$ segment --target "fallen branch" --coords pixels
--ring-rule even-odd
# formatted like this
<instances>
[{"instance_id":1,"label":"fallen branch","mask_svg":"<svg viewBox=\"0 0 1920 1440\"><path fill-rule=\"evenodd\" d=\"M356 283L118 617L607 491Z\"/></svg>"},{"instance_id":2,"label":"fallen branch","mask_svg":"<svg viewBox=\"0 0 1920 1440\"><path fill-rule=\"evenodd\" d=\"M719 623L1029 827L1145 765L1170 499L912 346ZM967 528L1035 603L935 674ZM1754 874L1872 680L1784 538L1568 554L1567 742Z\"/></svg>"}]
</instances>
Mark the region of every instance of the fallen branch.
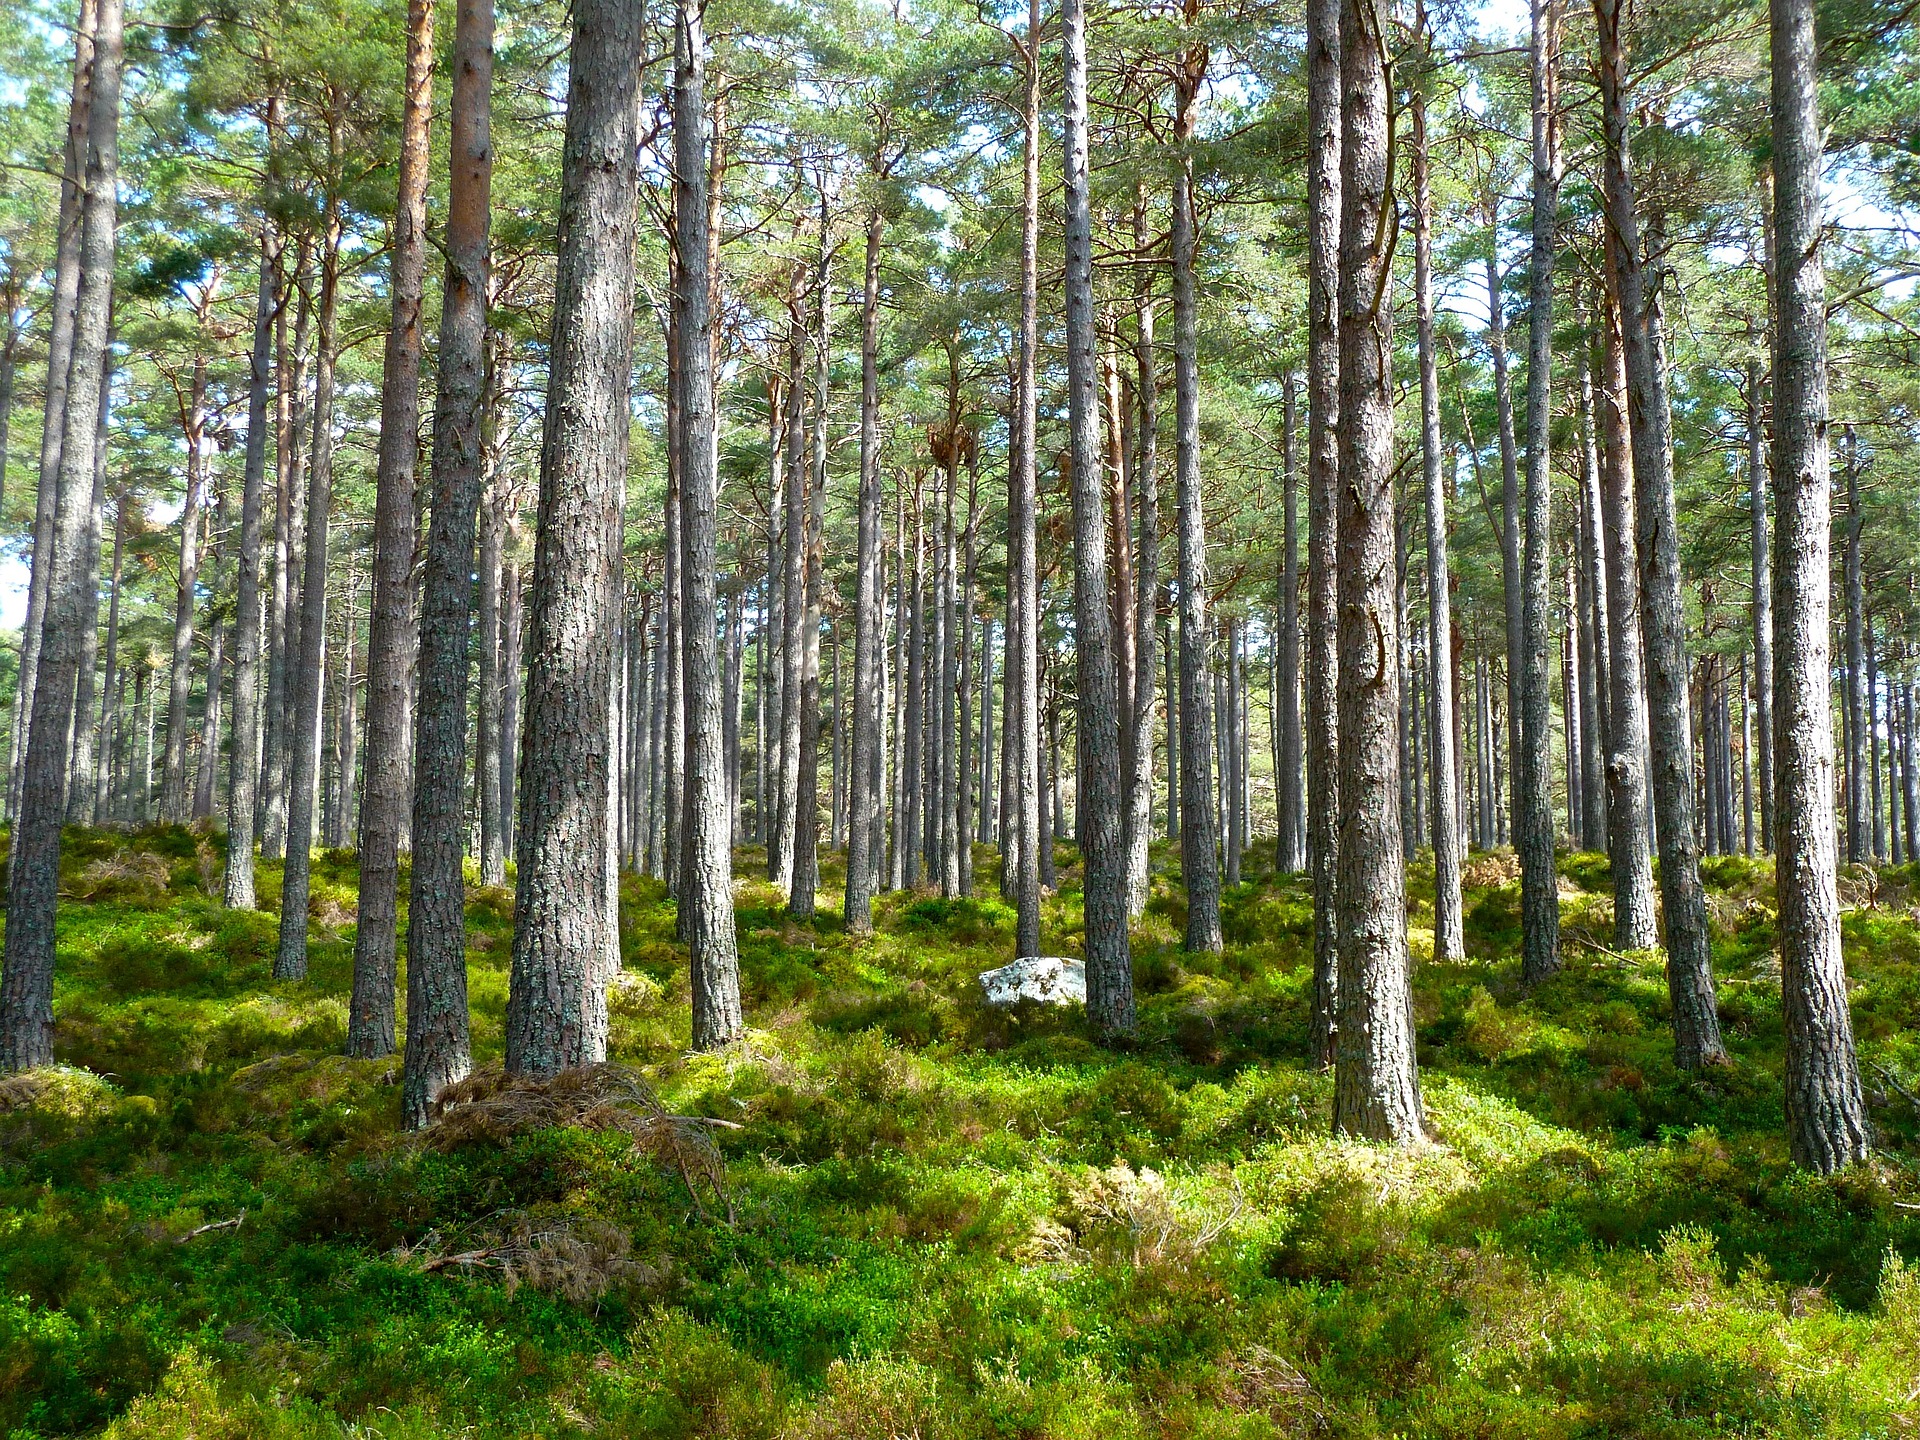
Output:
<instances>
[{"instance_id":1,"label":"fallen branch","mask_svg":"<svg viewBox=\"0 0 1920 1440\"><path fill-rule=\"evenodd\" d=\"M243 1208L238 1215L228 1219L204 1224L193 1229L178 1237L174 1243L184 1244L206 1234L227 1229L238 1229L243 1223L247 1212Z\"/></svg>"},{"instance_id":2,"label":"fallen branch","mask_svg":"<svg viewBox=\"0 0 1920 1440\"><path fill-rule=\"evenodd\" d=\"M1889 1089L1898 1095L1918 1114L1920 1114L1920 1098L1899 1081L1887 1067L1877 1062L1868 1061L1870 1068L1877 1072Z\"/></svg>"}]
</instances>

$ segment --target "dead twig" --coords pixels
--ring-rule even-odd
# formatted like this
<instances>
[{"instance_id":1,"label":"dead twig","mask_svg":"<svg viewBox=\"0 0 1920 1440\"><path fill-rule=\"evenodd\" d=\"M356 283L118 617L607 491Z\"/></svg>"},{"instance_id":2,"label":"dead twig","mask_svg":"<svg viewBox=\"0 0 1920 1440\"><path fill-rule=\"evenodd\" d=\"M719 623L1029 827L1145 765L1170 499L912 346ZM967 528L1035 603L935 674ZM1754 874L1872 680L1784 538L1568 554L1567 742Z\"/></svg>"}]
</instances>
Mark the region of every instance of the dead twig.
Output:
<instances>
[{"instance_id":1,"label":"dead twig","mask_svg":"<svg viewBox=\"0 0 1920 1440\"><path fill-rule=\"evenodd\" d=\"M243 1224L247 1212L243 1208L237 1215L228 1219L201 1225L176 1238L174 1243L178 1245L184 1244L206 1234L227 1229L238 1229Z\"/></svg>"}]
</instances>

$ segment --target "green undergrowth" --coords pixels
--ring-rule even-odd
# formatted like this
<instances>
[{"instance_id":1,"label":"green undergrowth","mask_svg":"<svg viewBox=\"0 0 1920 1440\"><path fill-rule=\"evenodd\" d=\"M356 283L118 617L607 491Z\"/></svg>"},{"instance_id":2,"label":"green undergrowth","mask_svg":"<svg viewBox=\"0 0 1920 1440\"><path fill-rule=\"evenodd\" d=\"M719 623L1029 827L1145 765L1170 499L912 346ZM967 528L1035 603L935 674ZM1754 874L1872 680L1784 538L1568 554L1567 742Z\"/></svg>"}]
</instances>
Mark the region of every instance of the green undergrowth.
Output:
<instances>
[{"instance_id":1,"label":"green undergrowth","mask_svg":"<svg viewBox=\"0 0 1920 1440\"><path fill-rule=\"evenodd\" d=\"M342 1058L356 885L351 854L316 856L309 980L270 979L276 917L218 908L219 838L165 829L69 835L56 992L58 1068L0 1081L0 1435L162 1437L670 1436L1037 1437L1920 1435L1920 938L1904 872L1848 876L1845 931L1854 1011L1881 1148L1875 1164L1827 1181L1793 1170L1782 1142L1780 988L1768 867L1733 858L1707 864L1729 1068L1690 1076L1672 1065L1659 956L1614 953L1604 857L1565 857L1566 968L1530 993L1518 982L1518 873L1507 854L1472 857L1466 963L1431 961L1431 867L1412 867L1415 1020L1434 1146L1410 1155L1329 1139L1331 1080L1305 1064L1312 910L1304 882L1262 868L1225 895L1225 954L1183 954L1175 859L1156 847L1152 900L1134 935L1142 1033L1122 1052L1094 1045L1076 1015L983 1008L973 976L1010 957L1014 915L995 898L883 897L871 938L850 938L837 919L838 862L825 864L821 919L788 920L756 850L738 855L738 922L750 1033L726 1054L689 1055L687 966L660 886L626 879L611 1051L677 1115L718 1120L649 1145L617 1127L545 1124L529 1111L431 1144L397 1135L397 1061ZM510 949L511 893L473 887L468 955L478 1063L499 1062ZM1077 951L1078 877L1064 846L1043 948ZM977 889L993 896L994 855L980 849ZM278 895L278 866L261 865L263 901Z\"/></svg>"}]
</instances>

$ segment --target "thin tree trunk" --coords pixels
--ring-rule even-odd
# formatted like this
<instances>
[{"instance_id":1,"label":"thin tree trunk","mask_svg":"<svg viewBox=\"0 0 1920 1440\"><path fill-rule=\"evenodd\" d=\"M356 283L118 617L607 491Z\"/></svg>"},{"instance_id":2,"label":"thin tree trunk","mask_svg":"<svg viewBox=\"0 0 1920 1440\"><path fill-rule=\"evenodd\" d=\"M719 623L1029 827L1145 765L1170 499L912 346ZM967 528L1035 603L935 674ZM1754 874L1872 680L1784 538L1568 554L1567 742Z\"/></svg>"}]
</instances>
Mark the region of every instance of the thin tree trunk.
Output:
<instances>
[{"instance_id":1,"label":"thin tree trunk","mask_svg":"<svg viewBox=\"0 0 1920 1440\"><path fill-rule=\"evenodd\" d=\"M125 496L116 496L114 540L109 587L109 600L98 738L99 762L96 768L92 823L100 824L116 817L116 767L120 754L123 728L120 715L124 679L118 660L125 530ZM250 850L245 868L251 881ZM234 844L230 829L229 848Z\"/></svg>"},{"instance_id":2,"label":"thin tree trunk","mask_svg":"<svg viewBox=\"0 0 1920 1440\"><path fill-rule=\"evenodd\" d=\"M1828 635L1830 521L1825 282L1820 252L1822 143L1817 110L1815 20L1811 0L1770 0L1771 110L1777 267L1773 380L1775 520L1774 611L1777 899L1786 1027L1785 1107L1790 1152L1796 1163L1825 1174L1866 1159L1870 1142L1852 1033L1841 947L1833 823L1833 772Z\"/></svg>"},{"instance_id":3,"label":"thin tree trunk","mask_svg":"<svg viewBox=\"0 0 1920 1440\"><path fill-rule=\"evenodd\" d=\"M500 471L499 396L504 384L505 347L496 334L489 348L485 404L481 418L484 474L479 533L477 592L477 669L476 776L480 824L480 878L483 885L498 886L505 884L506 826L500 744L502 707L501 585L507 524L505 487Z\"/></svg>"},{"instance_id":4,"label":"thin tree trunk","mask_svg":"<svg viewBox=\"0 0 1920 1440\"><path fill-rule=\"evenodd\" d=\"M714 1049L738 1039L743 1029L720 740L720 700L715 631L716 518L716 466L709 238L708 154L704 83L706 43L698 0L679 0L676 16L674 121L676 222L680 240L676 295L681 350L683 613L687 794L682 901L692 974L692 1039L696 1049ZM624 425L624 382L618 416Z\"/></svg>"},{"instance_id":5,"label":"thin tree trunk","mask_svg":"<svg viewBox=\"0 0 1920 1440\"><path fill-rule=\"evenodd\" d=\"M349 1055L370 1059L390 1052L394 1047L399 849L410 803L408 686L416 641L412 576L417 524L414 507L420 412L421 308L426 262L425 231L432 93L434 0L409 0L398 188L391 252L391 319L386 341L374 524L374 550L369 634L365 785L360 828L360 905L355 937L354 982L346 1046ZM455 59L456 79L473 58L465 51ZM457 364L441 356L442 383ZM465 165L454 164L455 182L468 178Z\"/></svg>"},{"instance_id":6,"label":"thin tree trunk","mask_svg":"<svg viewBox=\"0 0 1920 1440\"><path fill-rule=\"evenodd\" d=\"M113 367L111 352L112 323L110 318L108 350L101 367L99 405L87 523L78 584L82 593L81 652L78 664L72 726L71 756L65 806L67 824L91 824L96 822L96 716L94 694L99 644L98 625L99 579L104 508L107 485L106 467ZM218 645L210 672L217 678L209 693L210 701L217 695ZM209 744L217 743L218 707L211 705L214 726ZM4 468L4 448L0 446L0 468Z\"/></svg>"},{"instance_id":7,"label":"thin tree trunk","mask_svg":"<svg viewBox=\"0 0 1920 1440\"><path fill-rule=\"evenodd\" d=\"M50 544L35 549L35 569L46 568L46 604L37 684L25 754L21 800L11 832L4 962L0 967L0 1068L15 1072L53 1061L53 992L56 917L68 732L85 615L80 562L93 486L99 413L113 293L122 41L121 0L99 0L92 45L92 91L85 137L85 199L80 205L79 277L75 291L69 389L60 419L62 430Z\"/></svg>"},{"instance_id":8,"label":"thin tree trunk","mask_svg":"<svg viewBox=\"0 0 1920 1440\"><path fill-rule=\"evenodd\" d=\"M1846 857L1849 864L1862 863L1867 857L1868 810L1863 735L1863 713L1867 704L1865 683L1864 594L1861 555L1864 517L1859 497L1857 439L1852 425L1843 428L1843 448L1848 511L1843 577L1845 604L1845 743Z\"/></svg>"},{"instance_id":9,"label":"thin tree trunk","mask_svg":"<svg viewBox=\"0 0 1920 1440\"><path fill-rule=\"evenodd\" d=\"M974 433L967 431L966 443L969 489L963 548L963 570L955 624L959 654L959 669L957 695L956 778L954 843L957 865L957 893L965 898L973 894L972 815L975 793L972 715L973 692L973 649L972 636L977 558L978 494L978 456Z\"/></svg>"},{"instance_id":10,"label":"thin tree trunk","mask_svg":"<svg viewBox=\"0 0 1920 1440\"><path fill-rule=\"evenodd\" d=\"M1416 87L1411 100L1416 257L1415 278L1421 401L1422 468L1424 492L1428 618L1428 734L1431 828L1435 867L1434 959L1439 962L1465 959L1460 856L1450 706L1453 689L1450 664L1451 606L1445 493L1443 484L1432 268L1432 209L1425 93ZM1423 2L1416 9L1415 25L1423 48L1430 45Z\"/></svg>"},{"instance_id":11,"label":"thin tree trunk","mask_svg":"<svg viewBox=\"0 0 1920 1440\"><path fill-rule=\"evenodd\" d=\"M574 14L547 411L543 438L531 623L526 728L519 765L523 812L516 827L517 888L506 1036L507 1070L543 1076L604 1057L607 933L618 917L607 914L604 867L607 828L610 617L619 560L618 501L625 484L632 329L636 135L642 30L640 13L613 0L576 0ZM683 215L677 239L704 259L704 238L688 236ZM680 436L680 457L711 450ZM704 328L691 349L707 354Z\"/></svg>"},{"instance_id":12,"label":"thin tree trunk","mask_svg":"<svg viewBox=\"0 0 1920 1440\"><path fill-rule=\"evenodd\" d=\"M1398 792L1398 614L1395 606L1390 261L1385 249L1390 123L1384 9L1374 0L1344 0L1341 9L1343 120L1341 161L1339 515L1339 708L1341 821L1339 831L1339 1015L1333 1111L1334 1132L1405 1145L1421 1142L1425 1128L1414 1049Z\"/></svg>"},{"instance_id":13,"label":"thin tree trunk","mask_svg":"<svg viewBox=\"0 0 1920 1440\"><path fill-rule=\"evenodd\" d=\"M1179 626L1182 799L1182 868L1189 901L1184 948L1197 953L1221 952L1219 843L1209 741L1213 723L1208 647L1206 547L1199 456L1197 321L1193 268L1196 243L1189 144L1194 122L1193 106L1204 71L1204 51L1191 48L1178 80L1175 141L1181 148L1175 178L1172 225L1179 580Z\"/></svg>"},{"instance_id":14,"label":"thin tree trunk","mask_svg":"<svg viewBox=\"0 0 1920 1440\"><path fill-rule=\"evenodd\" d=\"M1582 453L1580 546L1581 748L1583 803L1582 848L1599 851L1607 846L1608 826L1606 777L1609 725L1609 649L1611 642L1610 606L1604 562L1601 485L1591 366L1592 346L1583 339L1577 348L1579 421Z\"/></svg>"},{"instance_id":15,"label":"thin tree trunk","mask_svg":"<svg viewBox=\"0 0 1920 1440\"><path fill-rule=\"evenodd\" d=\"M1511 381L1505 332L1504 299L1499 251L1500 225L1497 196L1488 195L1489 250L1485 266L1490 308L1487 341L1492 358L1501 472L1501 569L1506 641L1505 712L1507 720L1504 755L1516 758L1521 744L1517 680L1523 646L1520 523L1520 487ZM1506 795L1503 790L1495 806L1496 822L1499 826ZM1500 770L1499 753L1496 748L1493 765ZM1492 735L1490 743L1498 747L1498 735ZM1497 717L1501 709L1489 698Z\"/></svg>"},{"instance_id":16,"label":"thin tree trunk","mask_svg":"<svg viewBox=\"0 0 1920 1440\"><path fill-rule=\"evenodd\" d=\"M1275 749L1276 867L1283 875L1298 872L1305 866L1304 803L1302 784L1303 735L1300 708L1300 651L1298 496L1296 449L1298 383L1296 373L1290 368L1282 376L1282 469L1283 527L1275 640L1273 648L1273 723L1277 731Z\"/></svg>"},{"instance_id":17,"label":"thin tree trunk","mask_svg":"<svg viewBox=\"0 0 1920 1440\"><path fill-rule=\"evenodd\" d=\"M1614 944L1622 950L1650 950L1659 940L1653 896L1651 799L1647 773L1648 739L1641 642L1639 568L1634 533L1633 471L1628 434L1619 309L1610 299L1603 309L1605 327L1603 372L1596 413L1602 441L1603 521L1611 646L1608 666L1610 687L1607 771L1610 868L1614 883Z\"/></svg>"},{"instance_id":18,"label":"thin tree trunk","mask_svg":"<svg viewBox=\"0 0 1920 1440\"><path fill-rule=\"evenodd\" d=\"M161 805L162 820L184 824L190 817L190 800L186 772L194 633L203 503L210 476L206 473L204 440L207 418L208 361L203 352L194 358L188 397L182 407L182 431L186 454L186 488L180 518L180 538L176 579Z\"/></svg>"},{"instance_id":19,"label":"thin tree trunk","mask_svg":"<svg viewBox=\"0 0 1920 1440\"><path fill-rule=\"evenodd\" d=\"M1338 627L1340 453L1339 256L1343 207L1341 27L1344 19L1340 0L1307 0L1308 142L1307 175L1309 193L1307 338L1308 444L1308 600L1306 678L1307 861L1313 873L1314 971L1309 1020L1309 1058L1323 1068L1334 1064L1339 970L1337 935L1339 852Z\"/></svg>"},{"instance_id":20,"label":"thin tree trunk","mask_svg":"<svg viewBox=\"0 0 1920 1440\"><path fill-rule=\"evenodd\" d=\"M769 879L790 894L795 872L802 735L802 703L805 600L806 512L808 473L804 455L804 389L802 371L804 334L801 316L800 269L796 266L789 306L789 366L786 391L788 409L786 427L783 630L781 649L781 735L777 750L780 771L775 811L775 836L769 855Z\"/></svg>"},{"instance_id":21,"label":"thin tree trunk","mask_svg":"<svg viewBox=\"0 0 1920 1440\"><path fill-rule=\"evenodd\" d=\"M332 420L342 203L335 187L328 197L325 219L317 336L311 462L307 485L307 511L297 665L290 656L288 684L294 698L286 737L289 750L286 841L278 947L274 964L275 979L304 979L307 971L307 925L316 782L320 761L325 645L327 544L332 482ZM329 158L338 163L342 103L336 96L329 118Z\"/></svg>"},{"instance_id":22,"label":"thin tree trunk","mask_svg":"<svg viewBox=\"0 0 1920 1440\"><path fill-rule=\"evenodd\" d=\"M86 174L93 161L89 142L95 75L98 0L81 0L74 35L75 50L56 235L53 288L49 300L48 353L34 523L32 555L48 554L48 564L34 566L29 579L27 611L23 623L11 742L7 815L15 820L20 816L32 711L53 568L51 562L62 455L83 262Z\"/></svg>"},{"instance_id":23,"label":"thin tree trunk","mask_svg":"<svg viewBox=\"0 0 1920 1440\"><path fill-rule=\"evenodd\" d=\"M821 197L820 248L815 283L818 329L814 344L816 370L813 389L812 474L801 537L803 564L803 605L800 634L799 740L796 811L789 914L797 918L813 917L819 876L819 754L823 733L820 663L820 636L824 598L824 522L829 402L831 311L829 218L824 190ZM725 876L730 886L730 867Z\"/></svg>"},{"instance_id":24,"label":"thin tree trunk","mask_svg":"<svg viewBox=\"0 0 1920 1440\"><path fill-rule=\"evenodd\" d=\"M1772 591L1768 541L1767 462L1760 360L1749 360L1746 373L1747 448L1752 565L1752 627L1754 671L1754 693L1757 703L1758 769L1761 848L1770 853L1774 850L1774 729L1772 705L1774 689Z\"/></svg>"},{"instance_id":25,"label":"thin tree trunk","mask_svg":"<svg viewBox=\"0 0 1920 1440\"><path fill-rule=\"evenodd\" d=\"M276 465L273 579L267 628L268 660L258 821L263 856L273 858L284 850L287 813L289 691L297 636L292 633L297 624L297 517L303 470L301 439L301 399L304 389L304 359L312 312L306 288L311 244L303 235L290 284L292 294L282 298L276 318ZM290 299L297 315L290 343L286 318Z\"/></svg>"}]
</instances>

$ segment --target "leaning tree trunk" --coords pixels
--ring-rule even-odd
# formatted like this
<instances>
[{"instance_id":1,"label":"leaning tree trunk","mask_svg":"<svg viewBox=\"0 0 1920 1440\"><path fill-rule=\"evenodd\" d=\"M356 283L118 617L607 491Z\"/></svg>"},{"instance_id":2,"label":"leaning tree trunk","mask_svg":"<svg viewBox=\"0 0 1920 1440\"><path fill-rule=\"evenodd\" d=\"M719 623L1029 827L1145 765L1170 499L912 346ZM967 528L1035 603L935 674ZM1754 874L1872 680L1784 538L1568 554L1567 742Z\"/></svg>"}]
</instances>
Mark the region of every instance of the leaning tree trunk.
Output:
<instances>
[{"instance_id":1,"label":"leaning tree trunk","mask_svg":"<svg viewBox=\"0 0 1920 1440\"><path fill-rule=\"evenodd\" d=\"M307 971L307 928L316 777L320 760L325 639L328 526L332 484L332 423L340 240L342 234L341 203L335 186L327 204L318 321L311 461L307 481L307 513L298 653L289 657L289 684L293 699L286 736L289 750L286 839L279 935L273 974L279 979L304 979ZM338 160L338 113L330 118L331 156Z\"/></svg>"},{"instance_id":2,"label":"leaning tree trunk","mask_svg":"<svg viewBox=\"0 0 1920 1440\"><path fill-rule=\"evenodd\" d=\"M386 1055L394 1046L399 852L409 804L408 693L414 651L413 567L416 532L414 494L420 406L421 306L426 260L425 219L432 92L434 0L410 0L397 199L391 246L391 321L386 341L375 506L363 794L359 830L360 886L346 1052L363 1059ZM463 48L454 60L456 81L473 56ZM470 178L467 165L454 165L454 185ZM445 378L450 362L443 354L440 369Z\"/></svg>"},{"instance_id":3,"label":"leaning tree trunk","mask_svg":"<svg viewBox=\"0 0 1920 1440\"><path fill-rule=\"evenodd\" d=\"M1693 758L1689 729L1679 550L1664 356L1655 334L1660 324L1656 288L1647 285L1640 251L1626 103L1626 58L1618 0L1595 0L1605 137L1604 160L1609 258L1615 271L1625 366L1637 512L1636 541L1641 574L1641 635L1647 669L1649 738L1677 1065L1687 1069L1726 1061L1716 1014L1710 943L1693 812Z\"/></svg>"},{"instance_id":4,"label":"leaning tree trunk","mask_svg":"<svg viewBox=\"0 0 1920 1440\"><path fill-rule=\"evenodd\" d=\"M699 0L678 0L674 110L675 214L681 240L675 300L679 313L682 434L682 576L687 795L682 893L692 977L692 1036L695 1049L715 1049L738 1038L743 1029L732 891L725 774L721 753L720 685L716 649L716 483L708 227L706 119L703 95L706 44Z\"/></svg>"},{"instance_id":5,"label":"leaning tree trunk","mask_svg":"<svg viewBox=\"0 0 1920 1440\"><path fill-rule=\"evenodd\" d=\"M1557 235L1557 207L1563 168L1557 119L1559 0L1532 0L1533 222L1529 282L1529 356L1526 405L1526 480L1519 665L1520 745L1514 761L1515 833L1522 874L1522 976L1531 984L1559 969L1559 912L1550 788L1549 551L1550 540L1553 266Z\"/></svg>"},{"instance_id":6,"label":"leaning tree trunk","mask_svg":"<svg viewBox=\"0 0 1920 1440\"><path fill-rule=\"evenodd\" d=\"M543 440L530 626L525 729L520 763L521 816L516 828L517 887L506 1035L508 1071L544 1076L604 1057L607 913L603 870L606 829L612 578L619 562L615 524L626 473L633 298L637 122L642 26L638 10L614 0L575 0L548 394Z\"/></svg>"},{"instance_id":7,"label":"leaning tree trunk","mask_svg":"<svg viewBox=\"0 0 1920 1440\"><path fill-rule=\"evenodd\" d=\"M882 712L880 670L885 627L880 555L883 529L880 460L878 360L880 261L885 219L877 202L868 208L861 320L861 404L853 682L849 800L849 841L843 913L848 930L859 935L872 931L872 900L878 884L883 830L881 755Z\"/></svg>"},{"instance_id":8,"label":"leaning tree trunk","mask_svg":"<svg viewBox=\"0 0 1920 1440\"><path fill-rule=\"evenodd\" d=\"M1132 1035L1136 1024L1126 914L1117 684L1108 593L1107 538L1101 484L1089 164L1088 73L1084 0L1065 0L1062 13L1065 96L1065 272L1069 429L1075 549L1075 643L1078 733L1084 767L1076 782L1077 830L1082 857L1088 1016L1096 1032L1109 1037Z\"/></svg>"},{"instance_id":9,"label":"leaning tree trunk","mask_svg":"<svg viewBox=\"0 0 1920 1440\"><path fill-rule=\"evenodd\" d=\"M450 175L432 457L432 507L422 586L411 815L413 855L409 887L407 1033L402 1089L403 1124L423 1127L444 1087L465 1077L471 1065L465 961L464 888L467 702L473 565L478 510L484 487L488 364L489 222L492 163L490 115L494 23L493 0L457 0L449 150Z\"/></svg>"},{"instance_id":10,"label":"leaning tree trunk","mask_svg":"<svg viewBox=\"0 0 1920 1440\"><path fill-rule=\"evenodd\" d=\"M1309 230L1308 235L1308 601L1306 679L1307 856L1313 879L1314 974L1309 1023L1310 1059L1324 1067L1334 1064L1339 972L1337 934L1339 825L1338 664L1338 547L1340 382L1338 276L1342 218L1342 86L1340 30L1343 18L1340 0L1307 0Z\"/></svg>"},{"instance_id":11,"label":"leaning tree trunk","mask_svg":"<svg viewBox=\"0 0 1920 1440\"><path fill-rule=\"evenodd\" d=\"M85 198L81 205L79 255L68 392L61 417L60 459L50 544L35 550L35 568L46 567L46 596L37 690L26 747L21 800L11 832L4 962L0 967L0 1069L14 1071L50 1064L53 1059L53 989L56 919L68 734L85 619L81 558L93 488L102 373L105 366L113 289L123 20L120 0L99 0L93 43L92 90L85 140Z\"/></svg>"},{"instance_id":12,"label":"leaning tree trunk","mask_svg":"<svg viewBox=\"0 0 1920 1440\"><path fill-rule=\"evenodd\" d=\"M1333 1114L1335 1132L1408 1146L1424 1139L1424 1122L1413 1036L1399 798L1399 724L1391 355L1391 257L1386 252L1389 156L1389 91L1383 42L1387 16L1377 0L1344 0L1341 11L1343 115L1341 169L1342 219L1338 293L1340 326L1339 673L1340 799L1338 913L1340 998Z\"/></svg>"},{"instance_id":13,"label":"leaning tree trunk","mask_svg":"<svg viewBox=\"0 0 1920 1440\"><path fill-rule=\"evenodd\" d=\"M1197 324L1193 269L1196 243L1191 156L1185 148L1192 134L1193 107L1205 60L1182 69L1175 132L1180 151L1175 177L1172 225L1179 592L1180 715L1182 791L1181 864L1189 902L1184 947L1195 953L1219 953L1222 948L1218 846L1210 741L1214 722L1208 654L1207 583L1204 519L1199 460Z\"/></svg>"},{"instance_id":14,"label":"leaning tree trunk","mask_svg":"<svg viewBox=\"0 0 1920 1440\"><path fill-rule=\"evenodd\" d=\"M1411 100L1416 255L1415 277L1421 400L1421 425L1428 601L1428 740L1431 801L1431 837L1435 862L1434 960L1464 960L1460 838L1457 818L1452 716L1451 625L1445 488L1443 484L1432 270L1432 212L1425 94L1416 88ZM1423 46L1428 43L1424 2L1416 8L1416 28Z\"/></svg>"},{"instance_id":15,"label":"leaning tree trunk","mask_svg":"<svg viewBox=\"0 0 1920 1440\"><path fill-rule=\"evenodd\" d=\"M1830 523L1825 284L1820 250L1822 145L1817 110L1815 21L1812 0L1771 0L1772 106L1777 276L1774 294L1775 669L1777 902L1787 1040L1785 1106L1790 1152L1797 1163L1826 1174L1868 1157L1869 1139L1849 1013L1840 932L1833 816L1833 765L1828 644Z\"/></svg>"}]
</instances>

